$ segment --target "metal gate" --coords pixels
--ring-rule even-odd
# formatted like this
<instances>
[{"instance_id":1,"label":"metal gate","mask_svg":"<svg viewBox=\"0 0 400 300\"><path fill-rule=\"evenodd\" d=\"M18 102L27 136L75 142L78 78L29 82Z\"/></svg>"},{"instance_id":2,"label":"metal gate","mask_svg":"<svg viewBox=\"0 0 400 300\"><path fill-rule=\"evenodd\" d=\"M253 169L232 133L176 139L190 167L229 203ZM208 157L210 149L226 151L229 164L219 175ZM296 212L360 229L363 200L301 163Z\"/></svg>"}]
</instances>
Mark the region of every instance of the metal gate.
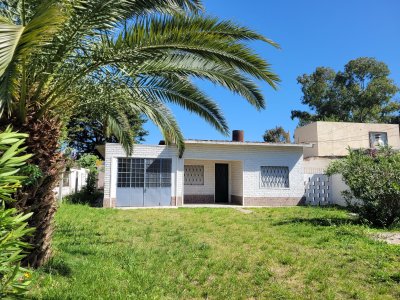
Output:
<instances>
[{"instance_id":1,"label":"metal gate","mask_svg":"<svg viewBox=\"0 0 400 300\"><path fill-rule=\"evenodd\" d=\"M116 207L132 207L155 206L169 206L171 202L171 173L172 159L124 158L118 158L117 194L116 192L117 200Z\"/></svg>"}]
</instances>

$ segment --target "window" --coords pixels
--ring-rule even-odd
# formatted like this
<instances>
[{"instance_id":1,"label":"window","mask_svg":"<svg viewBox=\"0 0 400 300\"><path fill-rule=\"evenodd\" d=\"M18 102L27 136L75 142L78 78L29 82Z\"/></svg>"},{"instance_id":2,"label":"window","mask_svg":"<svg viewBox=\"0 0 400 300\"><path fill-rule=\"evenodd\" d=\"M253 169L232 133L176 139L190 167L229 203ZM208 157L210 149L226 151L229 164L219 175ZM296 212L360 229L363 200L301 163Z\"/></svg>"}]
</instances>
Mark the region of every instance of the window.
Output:
<instances>
[{"instance_id":1,"label":"window","mask_svg":"<svg viewBox=\"0 0 400 300\"><path fill-rule=\"evenodd\" d=\"M284 166L261 166L261 187L264 188L289 188L289 168Z\"/></svg>"},{"instance_id":2,"label":"window","mask_svg":"<svg viewBox=\"0 0 400 300\"><path fill-rule=\"evenodd\" d=\"M200 165L187 165L185 166L184 167L184 184L187 185L204 185L204 166Z\"/></svg>"},{"instance_id":3,"label":"window","mask_svg":"<svg viewBox=\"0 0 400 300\"><path fill-rule=\"evenodd\" d=\"M388 145L387 138L387 133L385 132L371 132L369 133L370 139L370 148L376 148L382 146L386 146Z\"/></svg>"},{"instance_id":4,"label":"window","mask_svg":"<svg viewBox=\"0 0 400 300\"><path fill-rule=\"evenodd\" d=\"M65 187L69 187L70 183L70 171L68 171L63 174L63 179L62 186Z\"/></svg>"},{"instance_id":5,"label":"window","mask_svg":"<svg viewBox=\"0 0 400 300\"><path fill-rule=\"evenodd\" d=\"M129 187L133 188L154 187L171 187L171 173L172 159L154 159L132 158L118 158L118 168L117 187L121 187L125 188Z\"/></svg>"}]
</instances>

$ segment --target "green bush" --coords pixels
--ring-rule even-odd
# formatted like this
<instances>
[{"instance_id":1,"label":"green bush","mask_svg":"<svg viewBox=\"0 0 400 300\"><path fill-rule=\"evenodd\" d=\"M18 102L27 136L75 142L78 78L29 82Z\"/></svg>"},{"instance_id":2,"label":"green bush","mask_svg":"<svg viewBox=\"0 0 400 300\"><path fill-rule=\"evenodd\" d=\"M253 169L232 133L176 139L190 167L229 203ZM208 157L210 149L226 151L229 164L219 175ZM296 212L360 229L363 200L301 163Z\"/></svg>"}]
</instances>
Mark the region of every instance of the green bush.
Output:
<instances>
[{"instance_id":1,"label":"green bush","mask_svg":"<svg viewBox=\"0 0 400 300\"><path fill-rule=\"evenodd\" d=\"M329 167L327 172L329 176L336 173L342 174L345 183L349 186L350 190L344 192L344 195L350 208L354 211L359 214L360 218L375 226L382 227L390 227L400 221L400 152L396 152L389 148L382 148L378 150L353 150L349 149L349 155L343 159L333 162Z\"/></svg>"},{"instance_id":2,"label":"green bush","mask_svg":"<svg viewBox=\"0 0 400 300\"><path fill-rule=\"evenodd\" d=\"M80 191L72 194L65 197L64 200L65 203L78 204L88 204L91 206L99 206L98 200L103 198L103 193L99 191L96 191L92 193L88 193L84 188Z\"/></svg>"},{"instance_id":3,"label":"green bush","mask_svg":"<svg viewBox=\"0 0 400 300\"><path fill-rule=\"evenodd\" d=\"M24 215L18 214L16 208L6 209L6 203L12 202L12 196L16 189L21 186L21 181L25 177L16 175L30 155L20 155L27 149L21 146L26 136L27 135L13 132L8 128L2 133L0 133L0 299L5 298L21 298L27 290L30 283L30 272L26 269L20 267L20 262L24 255L23 251L30 246L23 241L25 236L31 233L33 229L27 227L26 221L31 214Z\"/></svg>"},{"instance_id":4,"label":"green bush","mask_svg":"<svg viewBox=\"0 0 400 300\"><path fill-rule=\"evenodd\" d=\"M79 166L83 168L85 168L89 170L89 172L85 188L84 188L86 192L90 195L95 193L97 189L97 179L98 171L97 166L96 164L99 159L96 155L90 154L84 154L78 161Z\"/></svg>"}]
</instances>

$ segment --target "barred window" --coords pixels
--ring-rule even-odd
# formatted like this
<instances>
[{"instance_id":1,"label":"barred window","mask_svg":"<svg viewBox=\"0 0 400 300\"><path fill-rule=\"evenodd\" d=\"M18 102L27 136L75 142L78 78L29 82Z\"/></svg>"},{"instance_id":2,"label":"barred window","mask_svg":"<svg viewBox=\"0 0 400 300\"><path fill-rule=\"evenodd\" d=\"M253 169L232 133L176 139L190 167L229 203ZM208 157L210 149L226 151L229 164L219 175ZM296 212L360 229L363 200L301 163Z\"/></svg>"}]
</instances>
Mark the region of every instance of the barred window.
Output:
<instances>
[{"instance_id":1,"label":"barred window","mask_svg":"<svg viewBox=\"0 0 400 300\"><path fill-rule=\"evenodd\" d=\"M289 188L289 168L284 166L261 166L261 187L264 188Z\"/></svg>"},{"instance_id":2,"label":"barred window","mask_svg":"<svg viewBox=\"0 0 400 300\"><path fill-rule=\"evenodd\" d=\"M202 165L185 165L184 168L184 184L187 185L204 185L204 166Z\"/></svg>"},{"instance_id":3,"label":"barred window","mask_svg":"<svg viewBox=\"0 0 400 300\"><path fill-rule=\"evenodd\" d=\"M170 159L161 159L161 187L170 187L171 185L171 176L172 164L172 160Z\"/></svg>"},{"instance_id":4,"label":"barred window","mask_svg":"<svg viewBox=\"0 0 400 300\"><path fill-rule=\"evenodd\" d=\"M154 159L132 158L118 158L118 168L117 187L129 188L128 187L134 188L149 187L171 187L171 173L172 159Z\"/></svg>"}]
</instances>

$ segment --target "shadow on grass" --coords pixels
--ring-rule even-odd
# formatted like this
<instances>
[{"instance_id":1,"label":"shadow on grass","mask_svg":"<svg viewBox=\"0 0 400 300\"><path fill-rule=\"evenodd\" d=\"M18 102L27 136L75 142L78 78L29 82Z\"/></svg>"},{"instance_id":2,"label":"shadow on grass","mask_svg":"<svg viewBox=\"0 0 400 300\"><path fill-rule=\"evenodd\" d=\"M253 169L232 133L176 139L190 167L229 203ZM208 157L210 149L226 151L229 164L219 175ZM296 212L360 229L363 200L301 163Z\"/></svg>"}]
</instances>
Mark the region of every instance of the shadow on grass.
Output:
<instances>
[{"instance_id":1,"label":"shadow on grass","mask_svg":"<svg viewBox=\"0 0 400 300\"><path fill-rule=\"evenodd\" d=\"M72 270L65 261L52 258L42 269L43 272L52 275L58 275L66 277L70 277L72 273Z\"/></svg>"},{"instance_id":2,"label":"shadow on grass","mask_svg":"<svg viewBox=\"0 0 400 300\"><path fill-rule=\"evenodd\" d=\"M352 225L359 225L361 224L360 220L351 218L293 218L291 219L277 222L273 223L273 225L278 226L282 225L299 224L306 224L316 226L331 226Z\"/></svg>"}]
</instances>

